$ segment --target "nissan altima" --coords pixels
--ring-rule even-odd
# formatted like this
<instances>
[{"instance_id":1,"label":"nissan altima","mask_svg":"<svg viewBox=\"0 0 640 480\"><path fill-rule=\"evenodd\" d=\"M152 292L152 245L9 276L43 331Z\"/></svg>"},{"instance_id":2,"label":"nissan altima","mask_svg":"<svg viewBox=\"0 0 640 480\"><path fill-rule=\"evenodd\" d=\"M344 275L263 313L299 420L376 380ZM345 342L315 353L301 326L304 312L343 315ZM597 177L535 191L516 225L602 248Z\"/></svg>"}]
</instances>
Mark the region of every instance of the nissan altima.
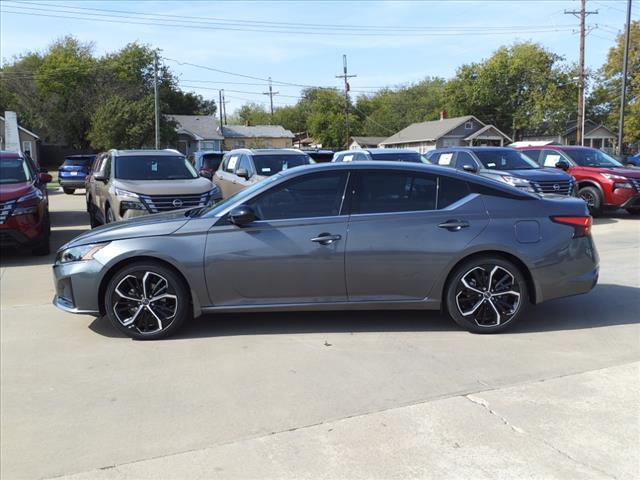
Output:
<instances>
[{"instance_id":1,"label":"nissan altima","mask_svg":"<svg viewBox=\"0 0 640 480\"><path fill-rule=\"evenodd\" d=\"M298 310L403 309L441 310L460 326L472 332L489 333L501 331L523 317L528 306L555 298L589 292L598 279L598 255L590 234L591 220L584 201L574 198L544 198L497 181L432 165L391 162L349 162L318 165L283 171L215 205L142 217L97 228L72 240L58 251L53 270L56 294L53 303L67 312L107 317L115 328L136 339L157 339L174 334L188 319L206 313Z\"/></svg>"}]
</instances>

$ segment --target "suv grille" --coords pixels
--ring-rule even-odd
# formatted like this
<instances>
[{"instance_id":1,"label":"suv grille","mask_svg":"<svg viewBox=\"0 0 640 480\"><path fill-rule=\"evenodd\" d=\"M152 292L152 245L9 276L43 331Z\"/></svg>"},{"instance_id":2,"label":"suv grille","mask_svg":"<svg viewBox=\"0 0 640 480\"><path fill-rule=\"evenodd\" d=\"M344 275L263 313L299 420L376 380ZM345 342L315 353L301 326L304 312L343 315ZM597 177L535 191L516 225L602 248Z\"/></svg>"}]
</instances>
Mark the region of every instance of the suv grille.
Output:
<instances>
[{"instance_id":1,"label":"suv grille","mask_svg":"<svg viewBox=\"0 0 640 480\"><path fill-rule=\"evenodd\" d=\"M208 194L209 193L205 192L201 194L191 195L156 195L152 196L148 195L139 195L140 198L150 212L155 213L186 208L201 207L206 205Z\"/></svg>"},{"instance_id":2,"label":"suv grille","mask_svg":"<svg viewBox=\"0 0 640 480\"><path fill-rule=\"evenodd\" d=\"M570 180L566 180L562 181L543 181L531 182L538 193L551 194L555 194L568 196L573 193L574 182Z\"/></svg>"},{"instance_id":3,"label":"suv grille","mask_svg":"<svg viewBox=\"0 0 640 480\"><path fill-rule=\"evenodd\" d=\"M0 203L0 224L6 223L5 222L12 212L16 202L15 200L11 200L13 201L3 202L5 203Z\"/></svg>"}]
</instances>

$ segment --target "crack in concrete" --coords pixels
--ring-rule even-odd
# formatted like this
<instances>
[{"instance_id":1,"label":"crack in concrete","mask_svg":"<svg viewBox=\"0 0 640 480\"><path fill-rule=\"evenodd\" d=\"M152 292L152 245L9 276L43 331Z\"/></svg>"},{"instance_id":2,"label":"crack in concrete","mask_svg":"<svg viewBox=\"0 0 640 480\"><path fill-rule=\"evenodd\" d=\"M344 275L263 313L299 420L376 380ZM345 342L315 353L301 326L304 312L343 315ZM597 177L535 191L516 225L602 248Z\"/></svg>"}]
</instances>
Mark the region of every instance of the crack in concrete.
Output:
<instances>
[{"instance_id":1,"label":"crack in concrete","mask_svg":"<svg viewBox=\"0 0 640 480\"><path fill-rule=\"evenodd\" d=\"M491 408L489 402L477 396L470 394L463 396L468 400L473 403L480 406L490 414L500 419L503 424L507 426L515 432L525 435L534 440L542 443L557 453L571 461L577 464L590 469L608 478L617 479L615 476L590 464L583 462L557 447L543 438L531 434L513 424L503 416Z\"/></svg>"}]
</instances>

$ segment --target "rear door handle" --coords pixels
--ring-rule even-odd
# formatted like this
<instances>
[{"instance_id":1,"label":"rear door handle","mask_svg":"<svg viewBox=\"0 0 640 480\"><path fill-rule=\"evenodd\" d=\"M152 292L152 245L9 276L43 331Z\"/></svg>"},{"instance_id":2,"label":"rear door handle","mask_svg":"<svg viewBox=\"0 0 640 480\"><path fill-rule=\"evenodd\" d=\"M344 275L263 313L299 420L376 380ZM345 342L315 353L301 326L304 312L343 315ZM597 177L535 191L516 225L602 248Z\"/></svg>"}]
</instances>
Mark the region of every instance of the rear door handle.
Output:
<instances>
[{"instance_id":1,"label":"rear door handle","mask_svg":"<svg viewBox=\"0 0 640 480\"><path fill-rule=\"evenodd\" d=\"M447 229L451 231L457 231L463 228L467 228L470 226L469 222L468 222L464 220L448 220L444 222L439 224L438 227Z\"/></svg>"},{"instance_id":2,"label":"rear door handle","mask_svg":"<svg viewBox=\"0 0 640 480\"><path fill-rule=\"evenodd\" d=\"M310 240L314 242L318 243L322 245L329 245L336 241L337 241L341 239L341 235L333 235L329 233L322 233L315 237Z\"/></svg>"}]
</instances>

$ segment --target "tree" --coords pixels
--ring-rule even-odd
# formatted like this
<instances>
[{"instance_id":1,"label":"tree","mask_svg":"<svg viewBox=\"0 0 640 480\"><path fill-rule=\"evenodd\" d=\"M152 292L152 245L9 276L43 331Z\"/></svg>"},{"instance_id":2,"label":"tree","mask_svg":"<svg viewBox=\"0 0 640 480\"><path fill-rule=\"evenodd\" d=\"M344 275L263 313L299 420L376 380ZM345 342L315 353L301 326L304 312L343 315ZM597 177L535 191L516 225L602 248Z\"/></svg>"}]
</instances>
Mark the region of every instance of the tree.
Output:
<instances>
[{"instance_id":1,"label":"tree","mask_svg":"<svg viewBox=\"0 0 640 480\"><path fill-rule=\"evenodd\" d=\"M588 106L607 127L617 132L620 112L620 96L622 80L622 66L624 43L624 33L620 33L617 37L615 46L610 49L606 61L598 72L597 82L593 92L589 99ZM640 142L640 21L631 21L628 63L628 73L626 97L628 102L625 111L624 141L629 143Z\"/></svg>"},{"instance_id":2,"label":"tree","mask_svg":"<svg viewBox=\"0 0 640 480\"><path fill-rule=\"evenodd\" d=\"M271 123L270 115L262 105L257 103L249 103L244 105L229 118L229 123L236 124L265 125Z\"/></svg>"},{"instance_id":3,"label":"tree","mask_svg":"<svg viewBox=\"0 0 640 480\"><path fill-rule=\"evenodd\" d=\"M150 95L134 101L118 96L112 96L97 108L91 119L92 127L89 137L92 145L97 149L120 148L136 148L151 147L155 141L155 111L154 98ZM162 116L160 126L160 136L162 145L172 142L177 136L175 129L176 124Z\"/></svg>"},{"instance_id":4,"label":"tree","mask_svg":"<svg viewBox=\"0 0 640 480\"><path fill-rule=\"evenodd\" d=\"M534 43L526 42L500 48L486 60L480 63L462 65L457 71L456 76L447 83L445 90L449 112L453 115L475 115L486 123L491 123L507 133L512 132L516 138L522 130L535 127L546 121L552 130L561 131L566 127L566 122L576 115L577 83L573 81L574 68L561 64L563 58Z\"/></svg>"}]
</instances>

